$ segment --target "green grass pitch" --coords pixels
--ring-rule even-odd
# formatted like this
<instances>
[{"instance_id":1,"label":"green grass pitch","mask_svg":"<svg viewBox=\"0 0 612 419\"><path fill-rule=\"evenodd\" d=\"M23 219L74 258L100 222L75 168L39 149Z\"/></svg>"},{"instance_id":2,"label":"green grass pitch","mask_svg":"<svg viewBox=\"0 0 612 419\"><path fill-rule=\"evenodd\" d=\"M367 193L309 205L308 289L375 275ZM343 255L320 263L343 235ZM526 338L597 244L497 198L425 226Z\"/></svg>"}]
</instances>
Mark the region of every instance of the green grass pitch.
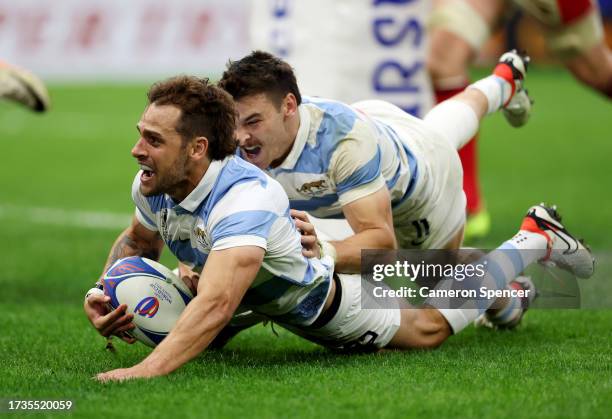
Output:
<instances>
[{"instance_id":1,"label":"green grass pitch","mask_svg":"<svg viewBox=\"0 0 612 419\"><path fill-rule=\"evenodd\" d=\"M267 327L257 327L240 335L222 351L206 353L168 377L103 386L90 378L98 372L134 364L149 352L144 346L117 344L117 354L103 350L104 342L89 325L81 309L83 295L99 275L106 255L123 219L131 213L130 186L137 168L129 153L137 137L135 126L144 105L146 86L55 86L51 88L54 105L49 115L35 116L9 103L0 105L0 399L74 399L72 416L85 418L194 417L347 417L493 417L497 418L566 417L576 418L609 417L612 407L612 310L531 310L519 331L504 333L470 329L450 339L439 350L352 356L337 356L277 328L278 337ZM563 71L534 69L528 85L536 101L533 119L523 130L512 130L499 115L484 122L480 147L482 184L493 219L493 231L482 246L493 247L514 233L526 208L541 201L557 203L570 227L582 234L606 263L612 250L611 213L612 104L578 85ZM118 214L101 224L88 218L91 212ZM166 254L162 261L171 265L172 259ZM596 281L608 281L612 278L599 276Z\"/></svg>"}]
</instances>

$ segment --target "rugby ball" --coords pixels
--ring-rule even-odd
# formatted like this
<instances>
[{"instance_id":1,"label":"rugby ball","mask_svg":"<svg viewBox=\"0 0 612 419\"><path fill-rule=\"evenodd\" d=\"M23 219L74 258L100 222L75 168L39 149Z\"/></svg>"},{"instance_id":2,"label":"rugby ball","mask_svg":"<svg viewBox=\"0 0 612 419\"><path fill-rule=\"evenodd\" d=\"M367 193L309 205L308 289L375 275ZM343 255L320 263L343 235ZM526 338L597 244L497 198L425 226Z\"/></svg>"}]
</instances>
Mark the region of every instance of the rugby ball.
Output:
<instances>
[{"instance_id":1,"label":"rugby ball","mask_svg":"<svg viewBox=\"0 0 612 419\"><path fill-rule=\"evenodd\" d=\"M104 291L111 299L109 305L113 310L123 303L127 305L127 313L133 313L135 328L129 332L134 337L141 342L151 347L155 347L166 337L193 296L190 290L177 275L163 265L149 259L140 257L128 257L116 261L104 275Z\"/></svg>"}]
</instances>

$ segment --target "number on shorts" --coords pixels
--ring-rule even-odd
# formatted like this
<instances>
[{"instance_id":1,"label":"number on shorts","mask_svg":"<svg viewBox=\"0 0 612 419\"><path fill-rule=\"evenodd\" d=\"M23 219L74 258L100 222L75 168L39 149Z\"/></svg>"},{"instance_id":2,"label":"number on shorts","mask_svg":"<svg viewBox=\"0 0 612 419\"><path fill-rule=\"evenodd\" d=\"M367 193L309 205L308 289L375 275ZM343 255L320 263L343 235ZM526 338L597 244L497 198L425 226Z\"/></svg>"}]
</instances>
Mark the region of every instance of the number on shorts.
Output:
<instances>
[{"instance_id":1,"label":"number on shorts","mask_svg":"<svg viewBox=\"0 0 612 419\"><path fill-rule=\"evenodd\" d=\"M411 243L412 245L417 246L421 245L428 237L430 233L430 226L428 220L425 218L413 221L412 224L415 228L417 232L417 236Z\"/></svg>"},{"instance_id":2,"label":"number on shorts","mask_svg":"<svg viewBox=\"0 0 612 419\"><path fill-rule=\"evenodd\" d=\"M378 350L375 344L375 342L379 335L375 332L371 331L367 331L367 332L357 339L344 345L341 352L353 352L351 353L360 352L373 352Z\"/></svg>"}]
</instances>

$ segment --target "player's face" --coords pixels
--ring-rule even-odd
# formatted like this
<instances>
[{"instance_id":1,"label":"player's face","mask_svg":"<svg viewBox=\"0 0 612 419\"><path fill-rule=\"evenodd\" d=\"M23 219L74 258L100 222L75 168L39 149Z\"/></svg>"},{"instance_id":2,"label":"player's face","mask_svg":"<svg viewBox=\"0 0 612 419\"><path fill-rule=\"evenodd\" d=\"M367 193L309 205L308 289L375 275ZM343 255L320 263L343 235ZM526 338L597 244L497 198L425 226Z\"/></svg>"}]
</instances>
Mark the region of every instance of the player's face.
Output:
<instances>
[{"instance_id":1,"label":"player's face","mask_svg":"<svg viewBox=\"0 0 612 419\"><path fill-rule=\"evenodd\" d=\"M175 106L150 104L145 110L137 126L140 137L132 149L132 156L137 159L142 171L140 178L141 184L141 194L148 196L166 193L173 197L177 195L177 191L181 190L187 182L187 152L180 135L175 129L181 115L181 110Z\"/></svg>"},{"instance_id":2,"label":"player's face","mask_svg":"<svg viewBox=\"0 0 612 419\"><path fill-rule=\"evenodd\" d=\"M236 133L242 157L248 161L262 169L278 166L288 154L295 138L289 130L289 118L295 114L297 107L292 95L288 95L281 104L280 109L266 94L259 94L244 97L235 103L239 114Z\"/></svg>"}]
</instances>

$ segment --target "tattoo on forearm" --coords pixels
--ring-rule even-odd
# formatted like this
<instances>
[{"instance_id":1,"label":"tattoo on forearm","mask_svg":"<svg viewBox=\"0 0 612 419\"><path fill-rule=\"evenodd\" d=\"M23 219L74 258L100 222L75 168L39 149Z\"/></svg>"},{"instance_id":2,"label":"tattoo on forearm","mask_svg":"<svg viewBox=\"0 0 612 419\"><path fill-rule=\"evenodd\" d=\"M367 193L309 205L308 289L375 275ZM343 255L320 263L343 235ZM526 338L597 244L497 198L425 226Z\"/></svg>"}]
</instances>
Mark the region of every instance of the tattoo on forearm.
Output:
<instances>
[{"instance_id":1,"label":"tattoo on forearm","mask_svg":"<svg viewBox=\"0 0 612 419\"><path fill-rule=\"evenodd\" d=\"M109 265L113 263L117 260L123 257L132 256L137 249L137 243L127 235L123 234L115 244L112 249L111 254L109 258Z\"/></svg>"},{"instance_id":2,"label":"tattoo on forearm","mask_svg":"<svg viewBox=\"0 0 612 419\"><path fill-rule=\"evenodd\" d=\"M133 239L127 234L123 233L114 244L104 269L105 272L116 260L130 256L142 256L154 260L158 260L160 256L160 249L157 245L157 243L140 243Z\"/></svg>"}]
</instances>

